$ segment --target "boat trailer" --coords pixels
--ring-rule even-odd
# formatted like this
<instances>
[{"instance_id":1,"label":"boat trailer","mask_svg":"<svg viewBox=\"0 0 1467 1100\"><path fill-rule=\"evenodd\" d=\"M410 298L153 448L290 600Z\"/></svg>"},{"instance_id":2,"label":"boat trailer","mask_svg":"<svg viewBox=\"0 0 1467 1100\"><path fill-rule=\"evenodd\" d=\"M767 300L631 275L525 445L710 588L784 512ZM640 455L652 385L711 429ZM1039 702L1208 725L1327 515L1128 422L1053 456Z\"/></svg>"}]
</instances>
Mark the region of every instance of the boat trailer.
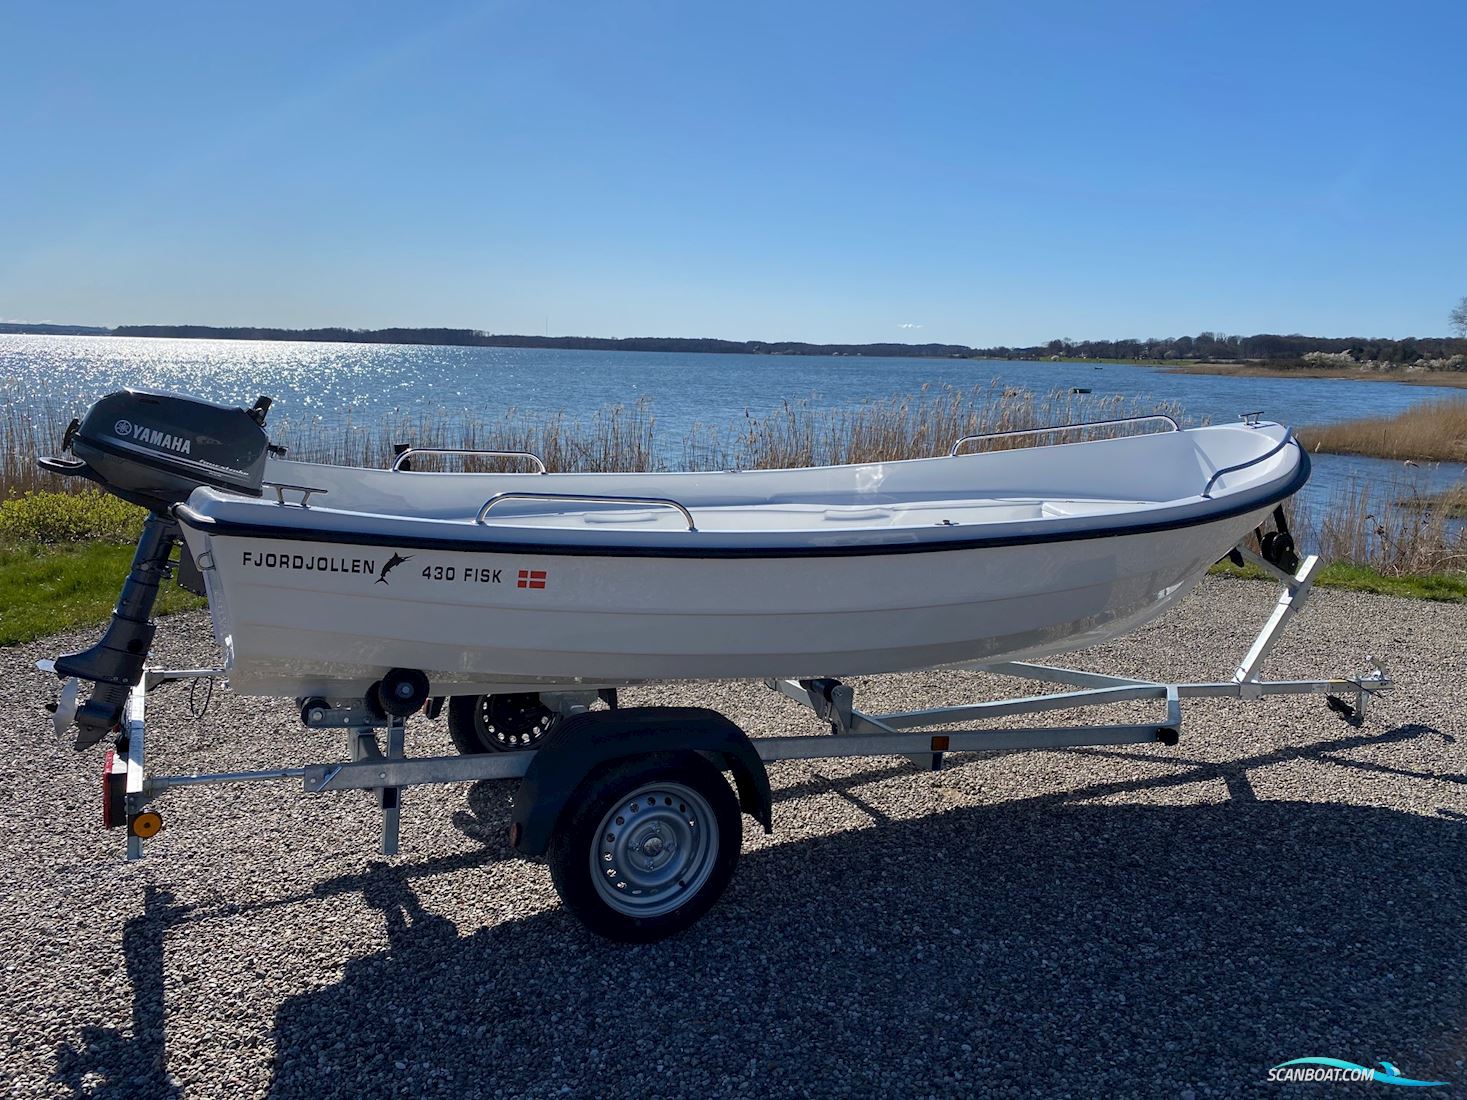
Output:
<instances>
[{"instance_id":1,"label":"boat trailer","mask_svg":"<svg viewBox=\"0 0 1467 1100\"><path fill-rule=\"evenodd\" d=\"M623 905L620 921L597 920L608 911L574 895L557 871L556 839L576 813L598 768L672 755L699 756L735 776L740 807L770 829L770 796L764 762L903 755L925 768L940 769L948 752L989 752L1156 743L1176 745L1182 726L1182 701L1191 698L1259 699L1271 695L1322 694L1346 721L1363 722L1370 698L1393 687L1390 677L1372 657L1369 671L1352 679L1274 680L1262 678L1262 664L1288 624L1306 603L1321 563L1316 555L1305 557L1293 574L1242 544L1229 557L1249 561L1280 582L1277 602L1230 681L1171 684L1025 662L956 666L1070 689L985 702L873 715L855 707L854 688L836 679L770 679L765 685L802 705L829 724L829 734L748 737L720 715L697 708L617 708L614 691L544 692L543 703L559 714L560 737L547 733L537 749L414 758L404 754L405 717L375 713L361 701L303 700L302 721L310 729L341 728L347 735L347 759L303 767L182 775L151 775L146 771L147 695L163 684L225 680L223 669L149 670L129 694L115 748L108 752L104 781L104 824L127 830L126 859L137 860L163 821L151 803L177 787L298 779L309 795L360 789L372 793L382 811L380 849L388 857L397 854L402 789L423 784L520 779L509 839L525 855L549 854L561 895L593 929L617 939L656 939L686 925L712 903L722 884L684 920L673 896L654 904ZM674 777L643 782L630 802L625 790L591 832L593 880L603 858L612 883L594 882L615 910L618 889L656 897L663 890L699 892L681 862L671 872L688 877L658 885L655 874L678 845L718 847L711 801ZM1154 701L1163 713L1149 722L993 728L990 720L1131 701ZM643 813L646 828L622 850L612 842L626 815ZM562 861L570 868L587 866L584 845ZM738 845L722 855L730 877ZM599 833L606 832L607 846L596 856ZM591 709L599 696L611 709ZM700 838L688 831L706 821Z\"/></svg>"}]
</instances>

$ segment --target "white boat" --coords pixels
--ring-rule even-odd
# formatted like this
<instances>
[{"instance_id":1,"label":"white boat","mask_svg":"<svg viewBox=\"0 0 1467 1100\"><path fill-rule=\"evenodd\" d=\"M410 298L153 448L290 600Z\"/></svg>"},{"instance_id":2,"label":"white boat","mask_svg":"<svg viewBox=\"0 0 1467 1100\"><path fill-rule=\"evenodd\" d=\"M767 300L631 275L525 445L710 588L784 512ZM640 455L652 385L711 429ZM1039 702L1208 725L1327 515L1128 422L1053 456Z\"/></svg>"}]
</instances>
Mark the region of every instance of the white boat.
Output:
<instances>
[{"instance_id":1,"label":"white boat","mask_svg":"<svg viewBox=\"0 0 1467 1100\"><path fill-rule=\"evenodd\" d=\"M1207 569L1308 479L1308 458L1283 425L1257 421L1182 430L1162 416L1168 430L1047 446L960 453L936 458L819 468L701 473L453 473L343 467L269 459L260 498L203 485L172 511L200 568L232 689L246 694L358 697L391 669L421 670L437 696L692 678L841 677L958 664L995 664L1089 646L1139 627L1182 599Z\"/></svg>"},{"instance_id":2,"label":"white boat","mask_svg":"<svg viewBox=\"0 0 1467 1100\"><path fill-rule=\"evenodd\" d=\"M41 664L63 682L52 721L82 749L112 735L103 773L103 825L127 829L129 860L163 827L153 801L171 788L298 779L309 794L370 789L382 810L381 852L396 854L404 787L517 778L508 841L521 854L546 857L557 892L589 928L617 940L646 943L684 929L712 905L731 878L742 845L743 813L771 830L774 803L765 761L903 755L938 769L947 753L1178 743L1184 698L1259 699L1267 695L1324 694L1341 717L1362 722L1368 699L1392 686L1379 666L1351 679L1263 680L1259 666L1311 590L1320 559L1296 556L1279 503L1305 484L1310 462L1285 427L1257 421L1182 431L1166 416L1105 423L1105 427L1165 423L1166 432L963 455L961 439L944 458L794 470L665 474L544 474L519 474L423 473L406 469L372 470L297 463L273 457L264 431L268 399L249 409L125 390L100 399L65 433L62 456L41 461L53 473L88 478L151 510L110 625L95 646ZM1230 681L1171 683L1019 661L1087 645L1134 628L1180 600L1214 560L1231 551L1280 581L1279 600ZM146 695L163 684L224 678L236 692L297 696L304 727L347 732L346 760L207 774L149 774ZM709 707L621 706L611 688L622 683L685 678L758 678L829 724L830 733L752 737ZM858 710L847 676L958 663L1073 690L875 715ZM180 536L208 596L228 667L178 670L148 667L152 608ZM990 719L1147 700L1165 709L1137 722L996 728ZM444 695L457 756L407 756L407 717L437 715ZM1273 511L1256 551L1239 541Z\"/></svg>"}]
</instances>

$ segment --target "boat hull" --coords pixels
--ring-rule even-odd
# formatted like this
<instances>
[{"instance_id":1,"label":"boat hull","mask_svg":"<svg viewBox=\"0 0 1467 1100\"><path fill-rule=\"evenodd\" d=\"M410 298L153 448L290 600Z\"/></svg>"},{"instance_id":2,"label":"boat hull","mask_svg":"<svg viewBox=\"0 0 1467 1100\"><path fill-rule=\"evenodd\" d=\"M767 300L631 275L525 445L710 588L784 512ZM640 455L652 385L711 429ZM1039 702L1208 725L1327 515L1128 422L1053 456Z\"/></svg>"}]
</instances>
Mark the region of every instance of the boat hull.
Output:
<instances>
[{"instance_id":1,"label":"boat hull","mask_svg":"<svg viewBox=\"0 0 1467 1100\"><path fill-rule=\"evenodd\" d=\"M1091 645L1137 628L1183 598L1214 561L1267 516L1270 506L1161 531L1048 538L1021 544L769 557L721 557L521 553L268 538L184 528L193 555L210 566L204 570L217 633L228 654L231 687L245 694L344 697L360 694L391 667L426 671L436 695L552 686L602 686L654 680L845 676L1034 658Z\"/></svg>"}]
</instances>

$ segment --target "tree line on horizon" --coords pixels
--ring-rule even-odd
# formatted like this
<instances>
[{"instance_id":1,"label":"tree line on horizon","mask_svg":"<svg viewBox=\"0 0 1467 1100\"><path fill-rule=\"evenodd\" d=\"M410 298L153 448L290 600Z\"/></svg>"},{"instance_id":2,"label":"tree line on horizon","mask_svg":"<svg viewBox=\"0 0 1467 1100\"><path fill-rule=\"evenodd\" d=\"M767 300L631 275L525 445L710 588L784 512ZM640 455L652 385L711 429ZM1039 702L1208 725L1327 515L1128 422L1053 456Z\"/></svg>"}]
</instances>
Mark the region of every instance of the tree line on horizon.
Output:
<instances>
[{"instance_id":1,"label":"tree line on horizon","mask_svg":"<svg viewBox=\"0 0 1467 1100\"><path fill-rule=\"evenodd\" d=\"M0 324L0 332L129 336L133 337L295 341L583 350L782 355L1023 359L1074 358L1113 360L1297 361L1310 353L1345 353L1358 360L1403 364L1467 354L1467 336L1387 339L1352 337L1330 338L1288 334L1229 335L1205 331L1196 336L1111 340L1054 339L1042 345L977 347L940 343L910 344L903 343L823 344L794 341L735 341L712 338L633 337L629 338L563 337L494 334L463 328L416 328L354 329L335 327L301 329L243 326L161 325L124 325L110 329L88 326Z\"/></svg>"}]
</instances>

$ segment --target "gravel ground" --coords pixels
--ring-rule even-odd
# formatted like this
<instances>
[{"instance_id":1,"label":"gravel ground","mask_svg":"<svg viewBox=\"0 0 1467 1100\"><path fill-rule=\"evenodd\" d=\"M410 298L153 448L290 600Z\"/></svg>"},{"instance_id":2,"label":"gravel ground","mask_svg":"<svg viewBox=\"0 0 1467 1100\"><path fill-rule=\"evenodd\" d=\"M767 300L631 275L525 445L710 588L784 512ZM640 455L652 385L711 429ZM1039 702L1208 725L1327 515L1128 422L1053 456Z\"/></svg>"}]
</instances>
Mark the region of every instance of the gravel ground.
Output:
<instances>
[{"instance_id":1,"label":"gravel ground","mask_svg":"<svg viewBox=\"0 0 1467 1100\"><path fill-rule=\"evenodd\" d=\"M774 765L776 835L766 838L747 819L744 858L725 899L691 931L661 944L631 948L596 940L561 909L543 864L517 859L506 843L509 784L411 789L403 801L403 856L386 862L374 852L379 817L367 794L307 797L288 784L178 791L158 803L168 826L139 865L122 862L122 838L99 828L99 749L75 755L39 712L54 688L31 662L93 639L94 632L3 651L5 858L0 864L1 1030L12 1096L923 1096L1260 1095L1268 1066L1306 1054L1395 1063L1405 1075L1467 1083L1467 723L1460 712L1467 656L1467 608L1321 590L1273 655L1270 675L1354 674L1372 652L1397 676L1398 689L1354 729L1311 697L1189 702L1180 746L953 757L942 773L921 772L900 758ZM185 688L165 688L150 701L152 767L170 770L268 767L339 757L341 736L303 731L286 703L219 696L202 722L188 717ZM1075 659L1083 668L1178 679L1227 678L1273 599L1267 584L1212 579L1161 624ZM819 726L794 704L751 684L625 692L624 700L710 704L753 732L814 732ZM857 704L876 711L1008 694L1020 686L991 676L914 674L857 681ZM204 616L166 620L155 659L187 666L214 660ZM414 721L409 753L448 752L441 726Z\"/></svg>"}]
</instances>

